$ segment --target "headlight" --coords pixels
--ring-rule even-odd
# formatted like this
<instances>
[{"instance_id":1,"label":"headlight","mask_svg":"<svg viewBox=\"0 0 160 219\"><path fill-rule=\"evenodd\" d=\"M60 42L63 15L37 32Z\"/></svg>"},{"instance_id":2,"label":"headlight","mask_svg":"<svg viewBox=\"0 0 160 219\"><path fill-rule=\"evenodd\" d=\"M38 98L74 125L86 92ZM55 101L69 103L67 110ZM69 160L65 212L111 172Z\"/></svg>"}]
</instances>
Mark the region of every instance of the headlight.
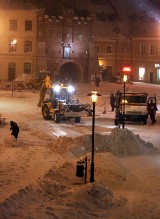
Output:
<instances>
[{"instance_id":1,"label":"headlight","mask_svg":"<svg viewBox=\"0 0 160 219\"><path fill-rule=\"evenodd\" d=\"M55 85L53 89L54 89L54 91L58 93L59 91L60 93L60 88L62 88L58 85Z\"/></svg>"},{"instance_id":2,"label":"headlight","mask_svg":"<svg viewBox=\"0 0 160 219\"><path fill-rule=\"evenodd\" d=\"M69 87L68 85L68 91L69 93L73 93L75 90L75 88L74 87L70 85Z\"/></svg>"}]
</instances>

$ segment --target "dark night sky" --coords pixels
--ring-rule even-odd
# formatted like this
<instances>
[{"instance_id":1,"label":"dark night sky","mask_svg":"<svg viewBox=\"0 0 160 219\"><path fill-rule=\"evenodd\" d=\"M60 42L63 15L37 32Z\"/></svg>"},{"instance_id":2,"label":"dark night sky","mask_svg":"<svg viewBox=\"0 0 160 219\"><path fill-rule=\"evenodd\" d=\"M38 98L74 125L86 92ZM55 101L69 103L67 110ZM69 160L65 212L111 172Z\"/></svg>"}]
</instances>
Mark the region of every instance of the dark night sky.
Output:
<instances>
[{"instance_id":1,"label":"dark night sky","mask_svg":"<svg viewBox=\"0 0 160 219\"><path fill-rule=\"evenodd\" d=\"M120 14L135 13L140 13L138 12L145 14L154 19L154 17L159 17L160 7L160 0L30 0L30 1L38 3L44 6L46 10L46 12L50 15L62 13L61 12L62 7L73 8L77 7L79 12L85 9L90 10L94 10L98 11L98 13L102 11L103 10L109 10L111 14L112 13L115 12Z\"/></svg>"},{"instance_id":2,"label":"dark night sky","mask_svg":"<svg viewBox=\"0 0 160 219\"><path fill-rule=\"evenodd\" d=\"M154 20L158 21L160 20L159 15L160 17L160 0L10 0L13 4L15 2L23 3L21 2L29 3L29 2L34 4L38 6L38 7L45 8L46 14L51 15L61 15L63 7L64 8L77 8L77 11L80 12L84 11L85 8L89 11L93 11L93 10L99 13L103 11L107 13L113 13L115 12L121 15L126 15L126 16L139 13L150 17ZM0 2L2 2L6 5L9 0L4 0L0 0Z\"/></svg>"}]
</instances>

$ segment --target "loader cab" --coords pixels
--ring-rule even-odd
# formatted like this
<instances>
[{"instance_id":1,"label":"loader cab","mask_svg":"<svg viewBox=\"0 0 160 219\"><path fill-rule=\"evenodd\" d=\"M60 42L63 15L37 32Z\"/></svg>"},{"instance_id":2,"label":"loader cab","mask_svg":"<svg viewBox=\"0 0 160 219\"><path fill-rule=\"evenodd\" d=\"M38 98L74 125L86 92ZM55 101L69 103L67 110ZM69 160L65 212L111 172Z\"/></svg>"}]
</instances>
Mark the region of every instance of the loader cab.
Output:
<instances>
[{"instance_id":1,"label":"loader cab","mask_svg":"<svg viewBox=\"0 0 160 219\"><path fill-rule=\"evenodd\" d=\"M51 90L50 91L50 99L53 104L54 105L55 105L61 102L61 103L65 103L67 104L72 102L72 98L75 91L75 89L71 86L63 86L62 84L60 85L56 85L52 86Z\"/></svg>"}]
</instances>

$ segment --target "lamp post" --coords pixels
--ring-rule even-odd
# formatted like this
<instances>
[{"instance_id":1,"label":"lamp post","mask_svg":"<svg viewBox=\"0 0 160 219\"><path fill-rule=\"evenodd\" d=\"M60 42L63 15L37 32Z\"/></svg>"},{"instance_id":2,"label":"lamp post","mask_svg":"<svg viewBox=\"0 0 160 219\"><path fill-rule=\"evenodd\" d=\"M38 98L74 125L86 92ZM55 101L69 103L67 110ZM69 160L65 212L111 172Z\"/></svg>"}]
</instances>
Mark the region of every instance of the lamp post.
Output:
<instances>
[{"instance_id":1,"label":"lamp post","mask_svg":"<svg viewBox=\"0 0 160 219\"><path fill-rule=\"evenodd\" d=\"M125 75L123 76L124 88L124 97L123 110L123 120L122 129L124 129L125 125L125 101L126 97L125 99L126 91L126 85L127 79L127 75Z\"/></svg>"},{"instance_id":2,"label":"lamp post","mask_svg":"<svg viewBox=\"0 0 160 219\"><path fill-rule=\"evenodd\" d=\"M92 147L91 162L91 166L90 177L90 181L91 183L94 182L94 138L95 122L95 104L97 100L97 96L101 96L101 94L100 94L96 91L93 91L87 95L92 97L92 104L93 106L92 111L93 109L92 114Z\"/></svg>"}]
</instances>

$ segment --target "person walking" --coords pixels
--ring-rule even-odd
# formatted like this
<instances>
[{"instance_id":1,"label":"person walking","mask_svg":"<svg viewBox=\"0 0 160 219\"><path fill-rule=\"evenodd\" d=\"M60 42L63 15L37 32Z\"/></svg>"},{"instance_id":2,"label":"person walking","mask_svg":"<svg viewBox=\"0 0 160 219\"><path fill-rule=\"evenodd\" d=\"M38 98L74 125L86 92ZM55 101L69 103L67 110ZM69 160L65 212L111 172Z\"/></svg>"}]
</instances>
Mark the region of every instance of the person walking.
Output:
<instances>
[{"instance_id":1,"label":"person walking","mask_svg":"<svg viewBox=\"0 0 160 219\"><path fill-rule=\"evenodd\" d=\"M95 79L95 83L96 87L99 87L100 81L100 79L98 75Z\"/></svg>"},{"instance_id":2,"label":"person walking","mask_svg":"<svg viewBox=\"0 0 160 219\"><path fill-rule=\"evenodd\" d=\"M115 105L115 95L113 94L111 94L110 99L111 111L114 111Z\"/></svg>"},{"instance_id":3,"label":"person walking","mask_svg":"<svg viewBox=\"0 0 160 219\"><path fill-rule=\"evenodd\" d=\"M150 118L152 122L153 125L156 121L155 117L157 109L157 107L155 103L154 104L152 98L150 102L148 105L148 111Z\"/></svg>"},{"instance_id":4,"label":"person walking","mask_svg":"<svg viewBox=\"0 0 160 219\"><path fill-rule=\"evenodd\" d=\"M10 130L12 130L11 135L13 135L15 138L17 142L17 140L19 132L19 127L16 122L12 121L10 121L10 127L11 125Z\"/></svg>"}]
</instances>

